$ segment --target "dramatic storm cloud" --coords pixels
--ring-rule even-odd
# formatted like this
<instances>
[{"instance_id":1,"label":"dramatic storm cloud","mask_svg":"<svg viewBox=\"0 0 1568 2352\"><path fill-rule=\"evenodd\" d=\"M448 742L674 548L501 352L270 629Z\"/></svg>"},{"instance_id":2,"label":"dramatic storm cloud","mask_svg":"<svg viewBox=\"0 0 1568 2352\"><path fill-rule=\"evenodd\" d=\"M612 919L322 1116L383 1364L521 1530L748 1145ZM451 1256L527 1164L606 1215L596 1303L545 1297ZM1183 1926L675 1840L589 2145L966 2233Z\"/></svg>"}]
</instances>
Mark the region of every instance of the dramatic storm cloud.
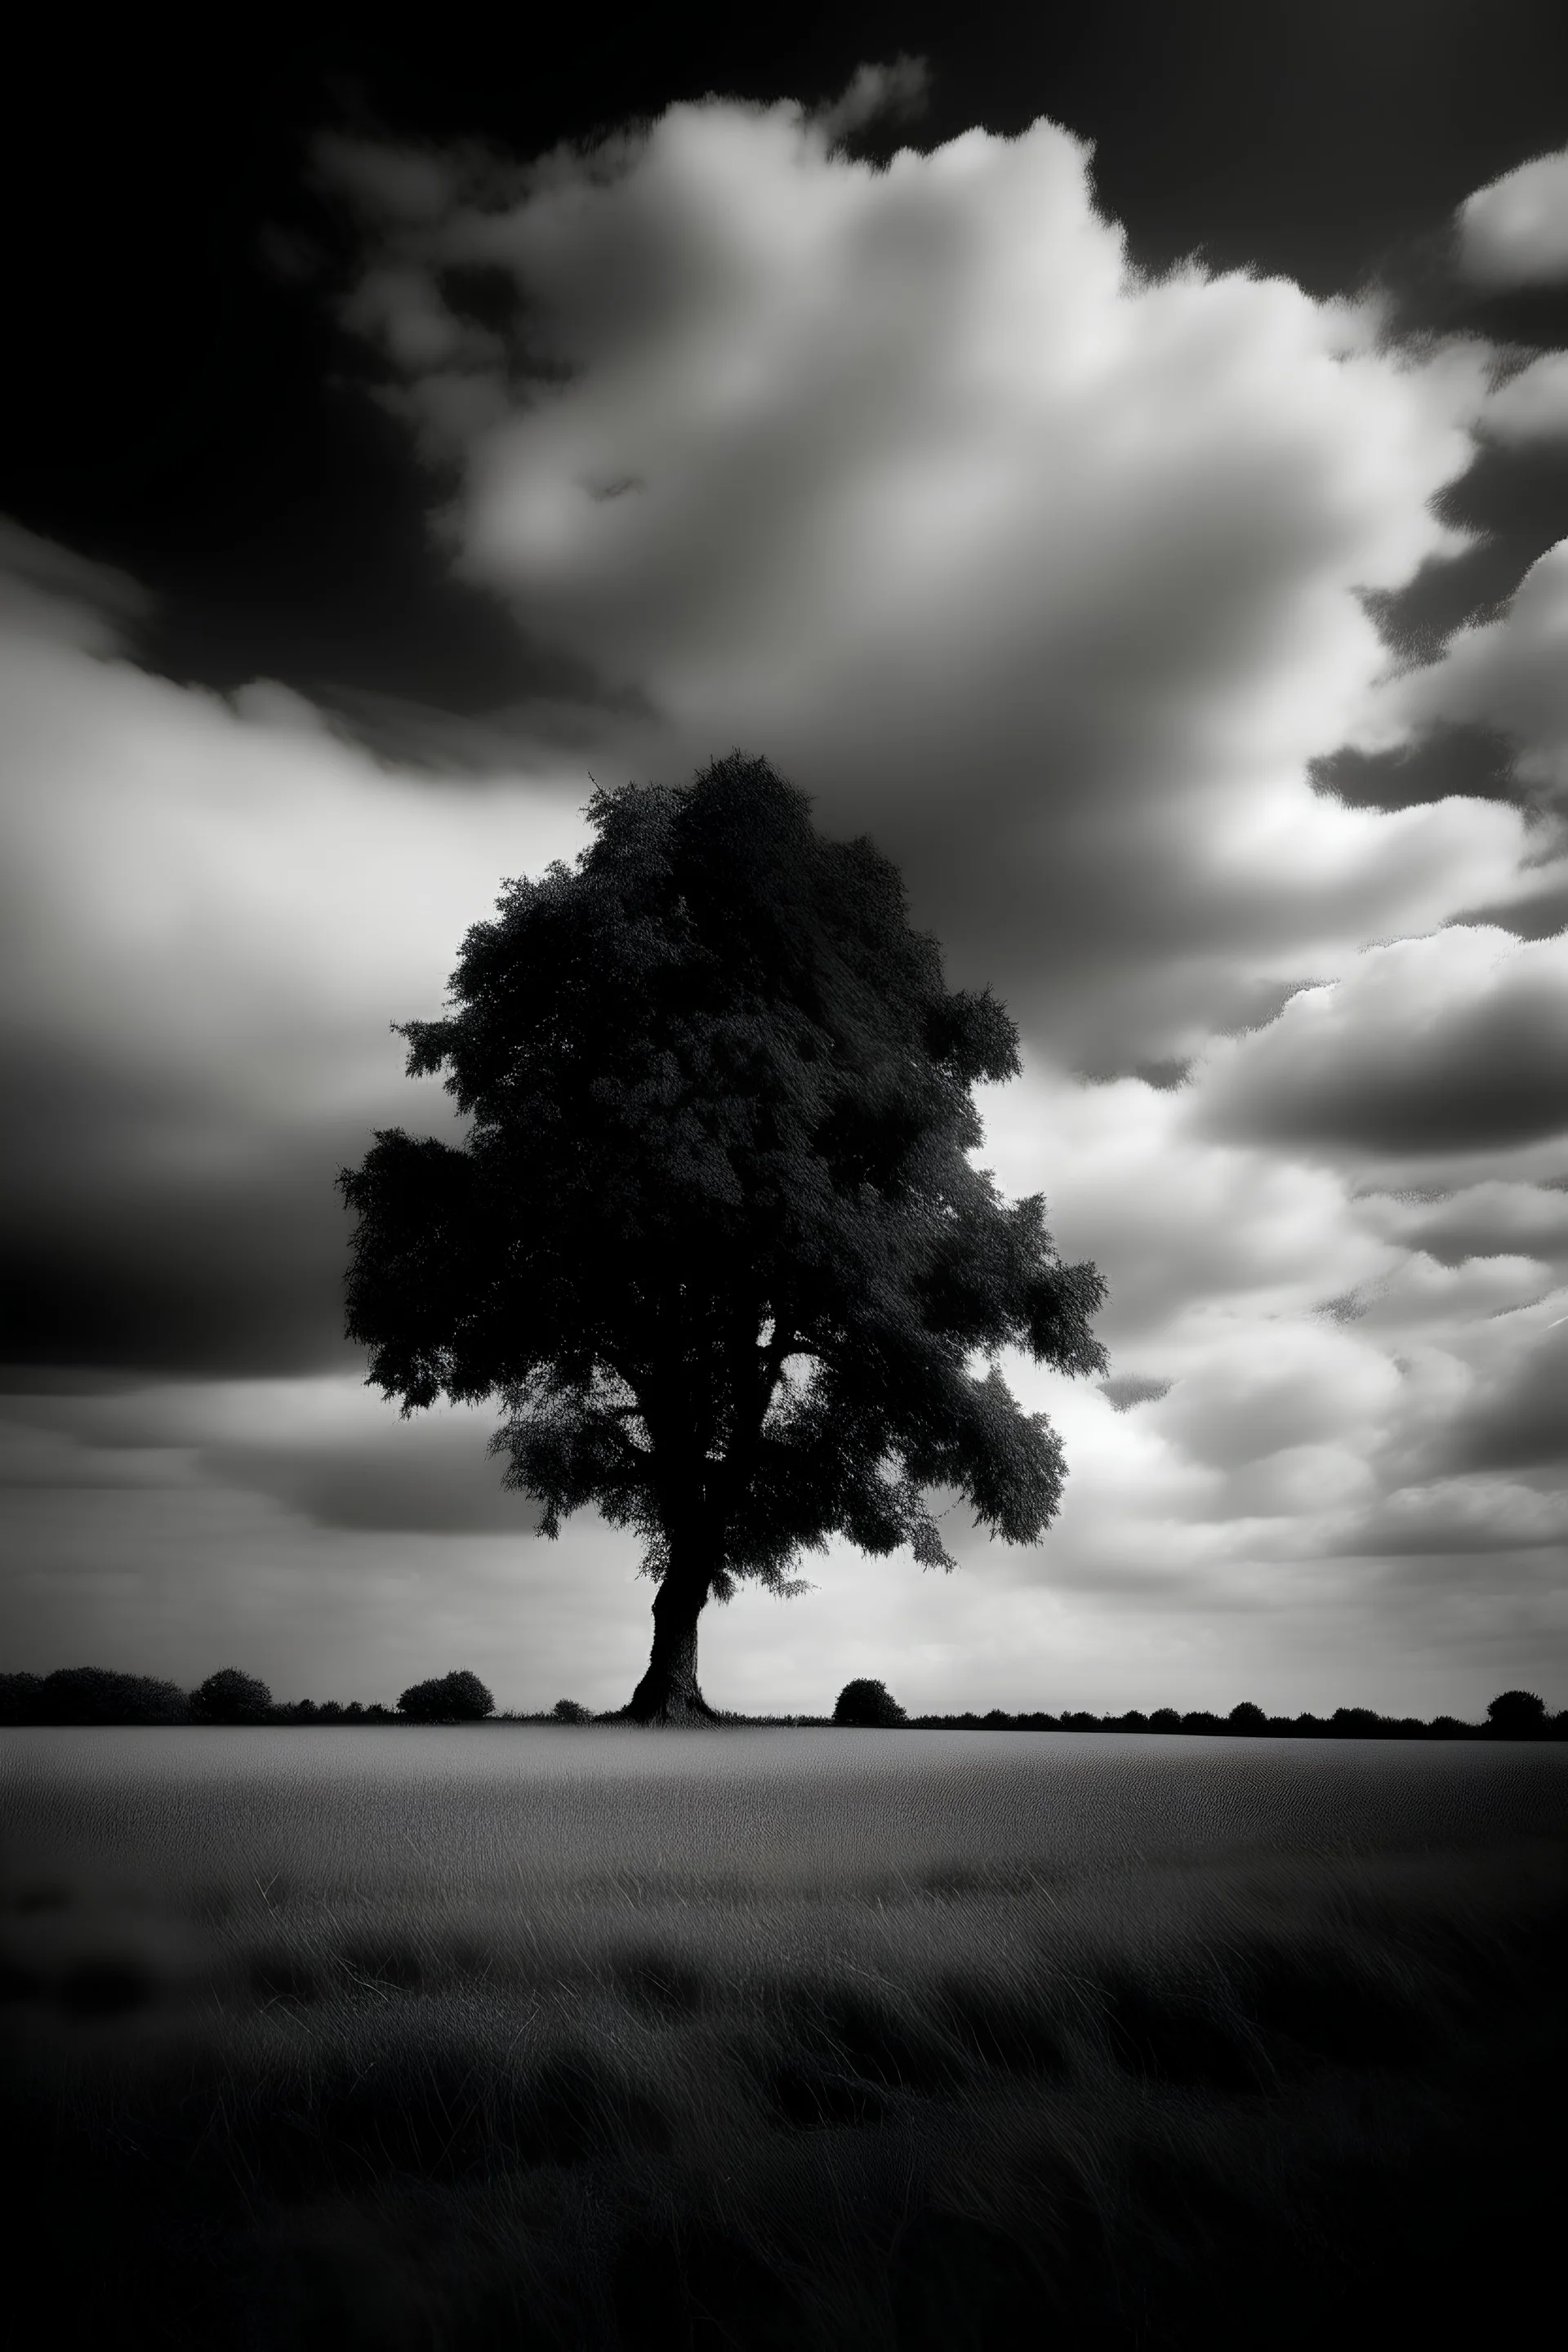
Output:
<instances>
[{"instance_id":1,"label":"dramatic storm cloud","mask_svg":"<svg viewBox=\"0 0 1568 2352\"><path fill-rule=\"evenodd\" d=\"M1565 356L1464 333L1401 339L1390 297L1358 288L1327 299L1268 269L1141 272L1097 192L1091 142L1049 120L858 161L867 126L913 138L930 77L909 58L865 68L825 107L683 101L596 142L535 154L331 131L311 152L353 257L330 304L429 508L437 560L510 620L522 662L542 649L586 681L572 709L522 687L500 709L437 709L418 680L317 693L263 676L228 690L159 672L147 652L159 602L132 572L16 523L0 531L0 684L6 712L0 1043L12 1112L0 1174L8 1300L0 1471L9 1486L11 1665L100 1662L194 1679L232 1657L296 1695L384 1697L419 1673L473 1663L508 1705L620 1704L647 1651L636 1541L584 1514L550 1545L486 1451L487 1412L396 1418L341 1336L347 1223L332 1181L383 1126L456 1132L438 1083L407 1080L391 1021L437 1014L463 937L502 885L585 847L588 782L679 781L739 745L802 786L827 835L869 835L898 865L953 986L993 986L1021 1025L1025 1076L979 1090L988 1165L1008 1196L1042 1191L1059 1247L1103 1269L1112 1374L1095 1388L1004 1358L1015 1393L1059 1426L1070 1471L1062 1518L1038 1548L994 1547L951 1513L952 1579L832 1546L795 1602L748 1594L704 1619L704 1680L727 1706L819 1710L852 1673L884 1675L908 1706L1367 1704L1473 1710L1560 1642L1568 1318L1568 553L1553 546L1417 655L1392 645L1384 616L1415 582L1462 574L1482 535L1442 518L1477 467L1568 446ZM1542 286L1568 275L1566 159L1532 161L1471 196L1450 225L1455 284Z\"/></svg>"}]
</instances>

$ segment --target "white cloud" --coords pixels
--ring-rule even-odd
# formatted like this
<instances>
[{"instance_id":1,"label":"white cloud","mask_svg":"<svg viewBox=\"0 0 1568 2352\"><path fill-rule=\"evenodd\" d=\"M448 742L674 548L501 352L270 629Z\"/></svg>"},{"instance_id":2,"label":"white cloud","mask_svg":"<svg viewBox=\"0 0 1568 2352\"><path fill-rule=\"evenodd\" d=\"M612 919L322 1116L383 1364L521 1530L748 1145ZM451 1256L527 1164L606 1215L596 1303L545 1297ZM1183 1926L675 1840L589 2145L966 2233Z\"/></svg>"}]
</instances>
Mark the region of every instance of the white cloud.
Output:
<instances>
[{"instance_id":1,"label":"white cloud","mask_svg":"<svg viewBox=\"0 0 1568 2352\"><path fill-rule=\"evenodd\" d=\"M553 783L514 775L473 787L392 773L333 734L308 701L271 681L257 681L234 698L174 686L122 662L89 660L77 646L16 639L0 645L0 684L8 714L4 799L0 1034L181 1082L226 1112L302 1125L329 1108L371 1108L399 1097L402 1046L386 1036L388 1021L438 1010L465 930L489 910L521 843L539 862L573 854L590 835L579 811L592 787L561 762Z\"/></svg>"},{"instance_id":2,"label":"white cloud","mask_svg":"<svg viewBox=\"0 0 1568 2352\"><path fill-rule=\"evenodd\" d=\"M1568 352L1555 351L1543 352L1513 374L1488 400L1479 421L1486 436L1508 444L1521 445L1568 439Z\"/></svg>"},{"instance_id":3,"label":"white cloud","mask_svg":"<svg viewBox=\"0 0 1568 2352\"><path fill-rule=\"evenodd\" d=\"M1507 287L1558 281L1568 277L1568 148L1531 160L1467 197L1458 213L1458 265L1464 276L1485 285Z\"/></svg>"},{"instance_id":4,"label":"white cloud","mask_svg":"<svg viewBox=\"0 0 1568 2352\"><path fill-rule=\"evenodd\" d=\"M414 336L456 267L488 266L515 286L514 394L496 366L404 365L396 396L426 452L458 463L462 486L441 516L458 571L504 597L522 625L650 697L658 721L616 730L616 755L672 782L736 742L767 756L813 794L828 831L868 830L905 872L918 919L943 939L956 979L990 978L1063 1057L1100 1067L1193 1052L1214 1025L1246 1017L1259 982L1331 972L1367 938L1432 926L1479 894L1507 894L1528 845L1516 811L1470 801L1380 814L1315 796L1304 771L1359 719L1385 656L1357 592L1402 584L1426 558L1460 546L1429 503L1467 466L1490 375L1481 345L1391 352L1374 303L1317 302L1290 283L1186 268L1152 284L1131 270L1121 230L1095 209L1084 144L1044 120L1014 141L976 131L878 171L837 153L798 107L674 106L646 133L497 175L414 230L388 220L367 261L367 282L403 286L400 334Z\"/></svg>"},{"instance_id":5,"label":"white cloud","mask_svg":"<svg viewBox=\"0 0 1568 2352\"><path fill-rule=\"evenodd\" d=\"M23 1356L169 1371L294 1370L343 1359L341 1284L348 1226L333 1178L364 1151L377 1125L449 1130L454 1110L437 1080L408 1081L391 1021L437 1014L467 929L490 911L505 875L572 854L585 841L586 772L547 749L520 771L472 783L392 771L334 733L307 700L274 681L258 680L229 699L147 675L75 628L71 614L96 611L96 581L86 581L61 624L0 640L0 694L7 712L0 809L0 1045L11 1118L0 1177L11 1343Z\"/></svg>"}]
</instances>

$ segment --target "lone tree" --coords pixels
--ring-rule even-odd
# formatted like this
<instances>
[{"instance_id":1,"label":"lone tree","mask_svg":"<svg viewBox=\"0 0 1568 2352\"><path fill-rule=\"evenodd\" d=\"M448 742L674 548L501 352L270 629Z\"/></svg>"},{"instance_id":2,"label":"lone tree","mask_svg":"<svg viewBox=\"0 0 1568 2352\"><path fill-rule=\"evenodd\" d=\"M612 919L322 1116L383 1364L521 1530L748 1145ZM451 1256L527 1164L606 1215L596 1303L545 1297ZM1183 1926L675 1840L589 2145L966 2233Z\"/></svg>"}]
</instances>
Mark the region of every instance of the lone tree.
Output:
<instances>
[{"instance_id":1,"label":"lone tree","mask_svg":"<svg viewBox=\"0 0 1568 2352\"><path fill-rule=\"evenodd\" d=\"M899 872L865 835L843 844L816 835L806 794L737 751L686 785L597 788L585 812L599 835L576 864L504 884L496 918L467 934L443 1019L392 1024L409 1043L409 1075L437 1073L472 1126L460 1146L387 1129L338 1183L356 1217L346 1289L348 1337L372 1349L368 1382L413 1409L497 1396L507 1415L490 1447L510 1458L503 1483L542 1502L542 1532L589 1501L645 1539L641 1573L658 1580L650 1663L620 1717L644 1724L718 1720L697 1683L699 1616L749 1578L783 1595L810 1589L784 1571L837 1530L876 1555L910 1544L921 1565L952 1568L920 1489L953 1486L1006 1541L1034 1542L1056 1514L1066 1465L1047 1416L1022 1414L994 1359L1008 1342L1069 1373L1107 1368L1089 1325L1105 1288L1093 1266L1058 1262L1036 1194L1009 1207L964 1156L983 1137L968 1087L1018 1073L1017 1030L990 992L948 992L935 939L910 930ZM965 1369L977 1349L993 1358L984 1378Z\"/></svg>"}]
</instances>

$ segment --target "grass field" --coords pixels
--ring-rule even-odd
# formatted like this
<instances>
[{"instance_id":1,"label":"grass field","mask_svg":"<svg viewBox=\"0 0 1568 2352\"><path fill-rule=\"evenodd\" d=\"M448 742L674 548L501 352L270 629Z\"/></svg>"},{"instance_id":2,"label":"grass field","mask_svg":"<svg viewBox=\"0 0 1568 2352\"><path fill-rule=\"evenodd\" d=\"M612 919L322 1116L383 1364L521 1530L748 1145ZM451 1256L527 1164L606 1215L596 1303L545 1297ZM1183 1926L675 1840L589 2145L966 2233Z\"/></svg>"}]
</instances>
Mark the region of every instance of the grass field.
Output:
<instances>
[{"instance_id":1,"label":"grass field","mask_svg":"<svg viewBox=\"0 0 1568 2352\"><path fill-rule=\"evenodd\" d=\"M616 1735L533 1733L528 1769L467 1777L461 1733L439 1735L412 1763L406 1733L289 1733L287 1773L242 1734L232 1775L102 1769L105 1758L191 1756L189 1733L9 1734L0 1956L7 2142L27 2152L6 2273L12 2306L41 2315L34 2342L280 2347L928 2347L1317 2345L1337 2331L1402 2344L1511 2331L1554 2277L1562 2190L1568 1776L1551 1749L1485 1763L1501 1796L1467 1812L1462 1765L1420 1781L1426 1831L1378 1752L1340 1760L1328 1795L1280 1814L1239 1742L1185 1744L1141 1785L1107 1748L1068 1770L1049 1735L860 1734L855 1801L833 1777L714 1768L711 1735L654 1735L637 1790ZM1022 1805L948 1797L957 1739ZM401 1742L400 1778L378 1780L365 1741ZM710 1782L683 1769L706 1738Z\"/></svg>"}]
</instances>

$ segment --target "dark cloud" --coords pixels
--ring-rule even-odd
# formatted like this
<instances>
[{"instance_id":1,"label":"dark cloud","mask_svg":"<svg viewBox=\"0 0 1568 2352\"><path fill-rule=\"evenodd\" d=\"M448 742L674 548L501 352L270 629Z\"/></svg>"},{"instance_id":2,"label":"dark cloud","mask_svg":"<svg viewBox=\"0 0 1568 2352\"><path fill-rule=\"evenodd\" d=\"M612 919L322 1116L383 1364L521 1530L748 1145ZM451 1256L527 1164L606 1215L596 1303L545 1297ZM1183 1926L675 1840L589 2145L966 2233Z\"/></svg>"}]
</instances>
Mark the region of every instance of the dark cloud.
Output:
<instances>
[{"instance_id":1,"label":"dark cloud","mask_svg":"<svg viewBox=\"0 0 1568 2352\"><path fill-rule=\"evenodd\" d=\"M1568 1265L1568 1199L1560 1186L1492 1181L1454 1191L1443 1190L1426 1199L1415 1194L1366 1196L1381 1229L1447 1266L1457 1266L1477 1256L1522 1255L1559 1265Z\"/></svg>"},{"instance_id":2,"label":"dark cloud","mask_svg":"<svg viewBox=\"0 0 1568 2352\"><path fill-rule=\"evenodd\" d=\"M205 1446L201 1451L202 1466L224 1484L268 1495L318 1525L331 1528L405 1534L537 1534L541 1507L502 1485L503 1462L487 1454L487 1432L466 1418L455 1426L447 1417L411 1416L405 1423L388 1404L385 1433L362 1443L229 1444Z\"/></svg>"},{"instance_id":3,"label":"dark cloud","mask_svg":"<svg viewBox=\"0 0 1568 2352\"><path fill-rule=\"evenodd\" d=\"M1493 926L1509 930L1521 940L1536 940L1551 938L1568 930L1568 877L1500 903L1485 904L1458 912L1453 919L1456 925Z\"/></svg>"},{"instance_id":4,"label":"dark cloud","mask_svg":"<svg viewBox=\"0 0 1568 2352\"><path fill-rule=\"evenodd\" d=\"M510 775L560 766L560 754L590 749L603 740L605 710L643 718L650 715L645 698L630 688L616 692L579 677L577 694L539 695L516 707L471 715L435 708L403 696L329 682L319 688L320 705L350 739L399 767L431 773L466 776Z\"/></svg>"},{"instance_id":5,"label":"dark cloud","mask_svg":"<svg viewBox=\"0 0 1568 2352\"><path fill-rule=\"evenodd\" d=\"M1114 1375L1097 1385L1115 1411L1124 1413L1139 1403L1157 1401L1168 1393L1173 1383L1169 1380L1134 1374Z\"/></svg>"},{"instance_id":6,"label":"dark cloud","mask_svg":"<svg viewBox=\"0 0 1568 2352\"><path fill-rule=\"evenodd\" d=\"M1517 745L1494 730L1449 722L1431 729L1405 745L1375 753L1346 748L1310 762L1308 772L1315 787L1350 806L1390 811L1453 797L1505 800L1514 796Z\"/></svg>"},{"instance_id":7,"label":"dark cloud","mask_svg":"<svg viewBox=\"0 0 1568 2352\"><path fill-rule=\"evenodd\" d=\"M342 1339L342 1289L350 1222L332 1183L340 1167L362 1153L365 1132L356 1118L270 1127L216 1105L196 1087L71 1053L63 1044L52 1052L42 1045L0 1055L9 1116L0 1172L0 1289L6 1299L1 1351L19 1379L22 1367L90 1367L100 1372L216 1378L310 1372L361 1360Z\"/></svg>"},{"instance_id":8,"label":"dark cloud","mask_svg":"<svg viewBox=\"0 0 1568 2352\"><path fill-rule=\"evenodd\" d=\"M1397 1559L1462 1555L1479 1571L1489 1555L1557 1549L1568 1542L1568 1497L1523 1486L1449 1479L1427 1486L1396 1490L1370 1513L1336 1530L1324 1547L1327 1556ZM1511 1464L1477 1464L1477 1467L1519 1466Z\"/></svg>"},{"instance_id":9,"label":"dark cloud","mask_svg":"<svg viewBox=\"0 0 1568 2352\"><path fill-rule=\"evenodd\" d=\"M1483 1384L1448 1427L1444 1439L1445 1458L1455 1471L1515 1470L1568 1462L1568 1320L1566 1317L1519 1351L1498 1376Z\"/></svg>"},{"instance_id":10,"label":"dark cloud","mask_svg":"<svg viewBox=\"0 0 1568 2352\"><path fill-rule=\"evenodd\" d=\"M931 91L931 70L926 58L900 54L889 64L861 64L840 96L817 111L814 121L831 145L861 145L868 133L881 132L884 138L919 121L928 109Z\"/></svg>"},{"instance_id":11,"label":"dark cloud","mask_svg":"<svg viewBox=\"0 0 1568 2352\"><path fill-rule=\"evenodd\" d=\"M1568 446L1545 442L1525 447L1480 443L1469 468L1434 502L1442 521L1471 537L1460 552L1431 557L1397 589L1368 593L1363 600L1386 644L1406 662L1434 663L1456 631L1497 617L1537 560L1568 536Z\"/></svg>"},{"instance_id":12,"label":"dark cloud","mask_svg":"<svg viewBox=\"0 0 1568 2352\"><path fill-rule=\"evenodd\" d=\"M159 602L142 583L121 570L42 538L8 518L0 517L0 628L25 635L36 633L96 656L119 652L132 643L159 613Z\"/></svg>"}]
</instances>

